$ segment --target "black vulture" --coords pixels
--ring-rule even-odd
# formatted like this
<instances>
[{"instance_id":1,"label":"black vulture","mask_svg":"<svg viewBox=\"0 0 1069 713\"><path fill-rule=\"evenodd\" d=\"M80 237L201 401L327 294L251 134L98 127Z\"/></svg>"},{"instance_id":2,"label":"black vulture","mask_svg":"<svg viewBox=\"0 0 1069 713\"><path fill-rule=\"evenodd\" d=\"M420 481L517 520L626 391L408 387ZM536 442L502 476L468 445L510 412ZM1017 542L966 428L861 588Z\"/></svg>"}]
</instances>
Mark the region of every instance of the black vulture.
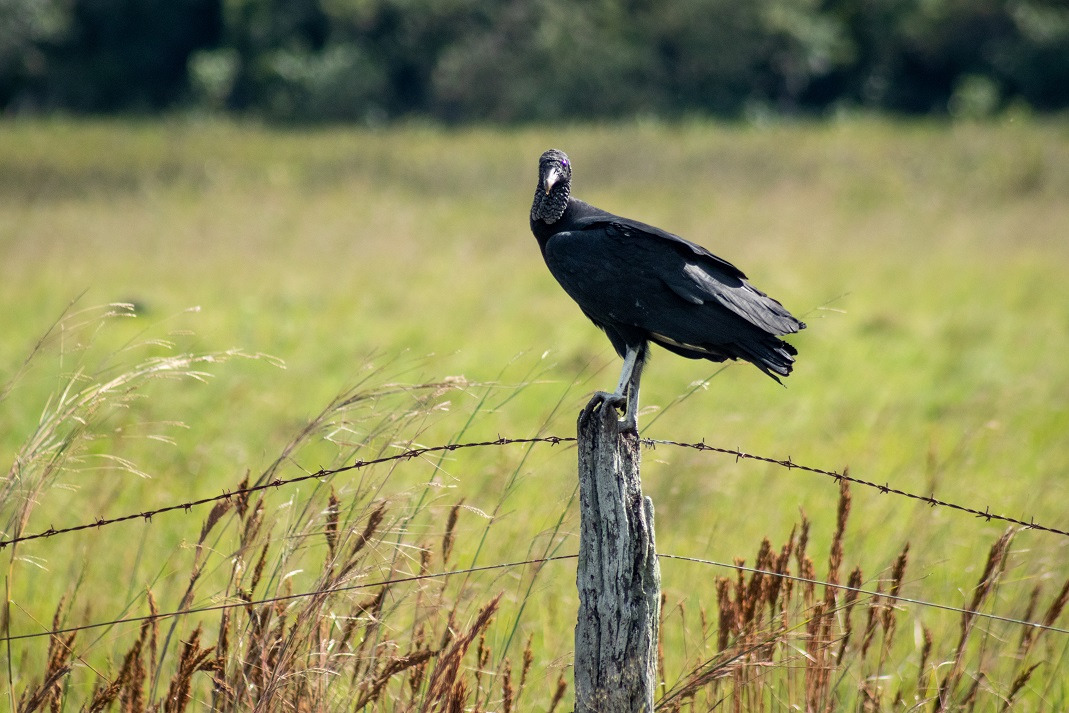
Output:
<instances>
[{"instance_id":1,"label":"black vulture","mask_svg":"<svg viewBox=\"0 0 1069 713\"><path fill-rule=\"evenodd\" d=\"M734 358L749 361L775 380L790 374L797 350L778 336L794 333L806 327L778 302L749 284L743 271L696 244L655 227L612 214L570 196L572 167L566 153L552 148L540 157L538 180L529 221L550 272L584 312L605 333L624 363L616 392L597 392L583 414L605 405L626 406L621 429L637 432L639 382L652 342L684 357L719 362Z\"/></svg>"}]
</instances>

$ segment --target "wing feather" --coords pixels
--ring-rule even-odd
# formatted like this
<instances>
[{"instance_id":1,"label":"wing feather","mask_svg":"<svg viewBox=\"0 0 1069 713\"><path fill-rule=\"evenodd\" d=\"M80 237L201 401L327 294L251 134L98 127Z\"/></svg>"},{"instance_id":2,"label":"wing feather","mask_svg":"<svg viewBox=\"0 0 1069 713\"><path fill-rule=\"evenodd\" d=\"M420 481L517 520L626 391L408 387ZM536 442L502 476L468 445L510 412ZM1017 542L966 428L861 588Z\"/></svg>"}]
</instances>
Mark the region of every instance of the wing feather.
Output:
<instances>
[{"instance_id":1,"label":"wing feather","mask_svg":"<svg viewBox=\"0 0 1069 713\"><path fill-rule=\"evenodd\" d=\"M792 360L789 353L779 353L783 343L774 336L792 333L804 327L780 303L750 285L738 268L694 243L644 223L621 218L573 199L578 210L570 214L567 229L553 234L544 242L543 253L550 271L591 320L606 330L613 342L647 338L687 357L717 360L742 357L782 374Z\"/></svg>"}]
</instances>

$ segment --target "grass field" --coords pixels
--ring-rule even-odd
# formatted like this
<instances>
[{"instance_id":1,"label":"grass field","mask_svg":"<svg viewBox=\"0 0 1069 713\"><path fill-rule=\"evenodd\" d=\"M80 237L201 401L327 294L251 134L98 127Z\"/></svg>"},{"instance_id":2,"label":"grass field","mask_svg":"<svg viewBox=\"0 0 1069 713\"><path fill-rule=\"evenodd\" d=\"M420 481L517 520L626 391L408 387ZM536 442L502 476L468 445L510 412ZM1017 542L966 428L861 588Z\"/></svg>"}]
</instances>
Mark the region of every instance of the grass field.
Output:
<instances>
[{"instance_id":1,"label":"grass field","mask_svg":"<svg viewBox=\"0 0 1069 713\"><path fill-rule=\"evenodd\" d=\"M408 446L574 433L574 418L592 390L615 385L619 359L547 273L526 224L537 156L551 145L568 151L575 166L573 195L686 236L731 261L810 325L795 339L800 361L785 390L745 364L725 368L657 353L643 381L642 436L723 446L837 471L911 492L1069 530L1069 457L1069 123L1018 118L985 124L898 123L872 120L756 126L697 123L493 129L288 130L189 120L162 122L7 121L0 124L0 442L8 474L1 506L6 538L165 506L233 489L246 473L289 477ZM540 445L475 449L346 473L267 494L268 527L251 533L248 514L235 512L202 531L207 508L22 544L5 550L9 634L46 632L64 595L60 623L74 625L148 613L147 589L162 612L229 601L241 587L258 596L320 587L325 576L307 563L337 556L331 528L358 539L380 503L388 504L373 554L343 580L503 563L576 551L575 448ZM644 453L643 486L655 503L659 552L725 562L754 559L763 536L779 549L805 512L818 579L826 576L840 489L829 477L662 445ZM900 603L895 639L875 669L856 651L830 684L831 708L909 709L930 702L937 683L960 668L960 701L993 711L1010 698L1023 710L1060 710L1069 705L1069 638L1051 631L1024 656L1018 626L980 619L975 639L958 652L961 614ZM480 665L474 637L462 671L518 669L528 640L532 664L520 711L546 709L570 663L575 606L574 561L464 575L387 597L397 628L366 635L362 656L383 641L415 641L416 632L473 631L493 653ZM866 589L887 588L892 566L907 540L910 546L902 596L963 608L973 601L989 550L1006 526L855 486L845 539L844 572L860 566ZM731 568L664 560L666 690L716 650L717 577L736 578ZM1039 621L1069 575L1069 538L1023 530L1009 544L984 610ZM80 709L100 682L115 679L140 630L136 622L78 634L63 685L65 710ZM3 651L11 700L39 685L50 669L48 638L14 640ZM747 709L777 709L807 698L788 657ZM170 656L143 687L159 700L191 630L214 615L178 617ZM271 471L286 446L337 396L353 388L368 397L333 410ZM352 671L342 689L319 693L327 708L350 708L368 688ZM696 710L755 683L734 670ZM121 382L63 413L63 396L114 378ZM483 698L470 687L467 708L508 709L502 683ZM366 709L409 710L393 680ZM163 359L175 379L130 376L144 360ZM408 682L413 710L432 693L431 673ZM271 581L246 581L266 545ZM131 303L136 317L104 317L97 305ZM492 622L479 629L476 611L503 592ZM207 701L211 670L192 682L193 700ZM213 362L182 362L183 354L217 354ZM921 664L926 629L936 643ZM65 313L36 353L33 345Z\"/></svg>"}]
</instances>

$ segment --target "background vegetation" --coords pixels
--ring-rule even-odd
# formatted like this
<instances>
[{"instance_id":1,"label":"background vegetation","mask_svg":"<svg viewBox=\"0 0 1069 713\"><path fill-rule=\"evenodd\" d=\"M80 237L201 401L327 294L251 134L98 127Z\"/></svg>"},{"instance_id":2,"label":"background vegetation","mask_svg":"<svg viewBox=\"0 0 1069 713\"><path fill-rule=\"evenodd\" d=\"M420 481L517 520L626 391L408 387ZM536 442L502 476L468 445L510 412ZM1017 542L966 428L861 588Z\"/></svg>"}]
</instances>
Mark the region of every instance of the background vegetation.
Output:
<instances>
[{"instance_id":1,"label":"background vegetation","mask_svg":"<svg viewBox=\"0 0 1069 713\"><path fill-rule=\"evenodd\" d=\"M1061 0L717 0L612 0L576 3L565 0L360 0L5 0L0 3L0 106L10 111L147 112L180 105L245 113L286 121L353 120L370 123L411 115L443 120L528 122L548 119L634 116L759 115L771 112L826 113L870 109L916 114L988 115L1009 106L1047 111L1069 106L1069 10Z\"/></svg>"},{"instance_id":2,"label":"background vegetation","mask_svg":"<svg viewBox=\"0 0 1069 713\"><path fill-rule=\"evenodd\" d=\"M551 144L571 153L577 195L697 240L740 266L811 325L795 339L802 357L785 390L750 368L655 357L644 383L643 436L715 444L851 473L873 481L1067 528L1069 292L1063 274L1069 255L1069 133L1064 125L1008 115L997 122L940 124L850 120L820 124L637 123L516 129L402 127L305 131L211 122L7 121L0 132L0 444L5 462L4 537L79 524L233 490L241 481L295 476L417 445L574 432L574 418L590 391L615 382L617 357L546 273L526 224L536 157ZM574 451L564 444L475 449L338 474L215 511L181 512L7 548L5 635L221 603L574 552ZM522 708L549 708L569 663L575 602L572 564L564 561L342 593L331 598L180 617L149 629L126 623L81 633L66 647L46 638L9 641L3 652L10 698L77 709L110 691L130 709L186 691L199 703L245 710L252 699L350 706L395 672L378 699L383 710L445 709L444 690L470 707L505 710L506 664L514 690L529 667ZM731 695L751 708L808 700L885 709L930 703L946 685L954 702L1061 710L1069 698L1065 635L1026 640L1017 626L863 596L847 648L843 604L797 585L781 620L764 589L738 585L730 568L665 560L665 706L692 700L700 711ZM1039 620L1053 612L1068 571L1065 540L1029 530L1001 540L1003 526L871 491L854 491L847 523L833 480L763 464L662 446L644 453L643 484L657 507L658 551L726 563L754 560L761 538L796 548L803 510L817 578L826 578L839 540L841 582L857 566L864 588ZM671 697L704 671L710 698ZM822 681L811 676L843 644L844 663ZM761 663L772 641L778 666ZM908 540L908 568L895 569Z\"/></svg>"}]
</instances>

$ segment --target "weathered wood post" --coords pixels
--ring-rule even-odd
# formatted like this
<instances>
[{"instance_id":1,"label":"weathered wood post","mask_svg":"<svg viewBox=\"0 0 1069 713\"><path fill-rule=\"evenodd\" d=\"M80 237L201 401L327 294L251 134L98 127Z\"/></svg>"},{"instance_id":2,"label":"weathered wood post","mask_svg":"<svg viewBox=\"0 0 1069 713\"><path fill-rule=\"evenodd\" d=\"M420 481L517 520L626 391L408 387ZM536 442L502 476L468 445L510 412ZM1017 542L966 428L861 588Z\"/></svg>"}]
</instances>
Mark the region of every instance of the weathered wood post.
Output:
<instances>
[{"instance_id":1,"label":"weathered wood post","mask_svg":"<svg viewBox=\"0 0 1069 713\"><path fill-rule=\"evenodd\" d=\"M615 409L603 407L580 416L578 427L578 454L580 489L580 542L577 579L579 606L575 637L574 688L576 713L652 713L657 676L656 666L660 597L660 573L655 551L653 502L642 495L640 479L640 449L637 435L620 433Z\"/></svg>"}]
</instances>

